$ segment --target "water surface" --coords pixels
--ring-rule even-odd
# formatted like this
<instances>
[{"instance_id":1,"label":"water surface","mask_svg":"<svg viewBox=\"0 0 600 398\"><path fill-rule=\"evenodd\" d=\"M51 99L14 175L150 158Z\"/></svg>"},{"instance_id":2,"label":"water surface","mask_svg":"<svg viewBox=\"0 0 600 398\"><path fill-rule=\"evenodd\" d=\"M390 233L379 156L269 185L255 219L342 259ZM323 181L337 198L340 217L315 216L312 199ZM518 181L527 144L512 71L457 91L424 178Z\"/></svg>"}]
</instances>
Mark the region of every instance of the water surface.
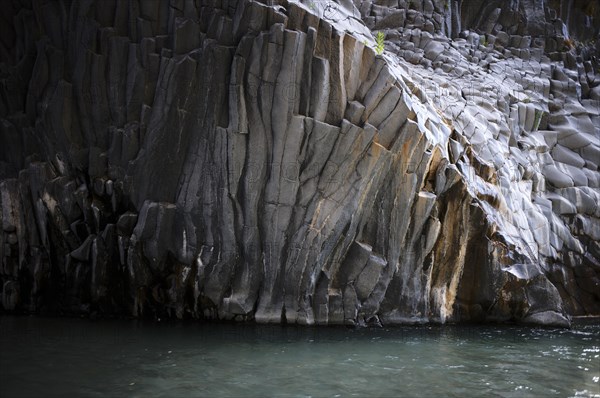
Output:
<instances>
[{"instance_id":1,"label":"water surface","mask_svg":"<svg viewBox=\"0 0 600 398\"><path fill-rule=\"evenodd\" d=\"M391 397L600 397L600 325L579 325L570 330L562 330L485 326L468 327L448 326L402 327L379 329L311 328L230 324L153 324L125 321L3 316L0 320L0 397L22 396L143 397L153 396L262 397L268 396L291 397Z\"/></svg>"}]
</instances>

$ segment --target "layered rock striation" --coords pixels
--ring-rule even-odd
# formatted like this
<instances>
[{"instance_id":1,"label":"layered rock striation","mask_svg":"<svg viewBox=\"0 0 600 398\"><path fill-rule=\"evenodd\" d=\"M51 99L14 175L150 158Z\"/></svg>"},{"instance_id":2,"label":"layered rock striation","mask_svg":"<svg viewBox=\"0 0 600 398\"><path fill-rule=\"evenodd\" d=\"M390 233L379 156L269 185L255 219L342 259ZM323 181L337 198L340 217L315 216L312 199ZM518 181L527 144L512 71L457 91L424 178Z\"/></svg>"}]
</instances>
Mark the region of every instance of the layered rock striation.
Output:
<instances>
[{"instance_id":1,"label":"layered rock striation","mask_svg":"<svg viewBox=\"0 0 600 398\"><path fill-rule=\"evenodd\" d=\"M526 0L520 2L451 0L297 1L288 0L54 1L21 1L10 3L0 28L0 208L0 274L3 311L15 311L238 320L306 324L374 324L505 321L568 326L570 315L600 315L600 73L598 60L600 8L595 2ZM375 31L385 32L385 52L376 55Z\"/></svg>"}]
</instances>

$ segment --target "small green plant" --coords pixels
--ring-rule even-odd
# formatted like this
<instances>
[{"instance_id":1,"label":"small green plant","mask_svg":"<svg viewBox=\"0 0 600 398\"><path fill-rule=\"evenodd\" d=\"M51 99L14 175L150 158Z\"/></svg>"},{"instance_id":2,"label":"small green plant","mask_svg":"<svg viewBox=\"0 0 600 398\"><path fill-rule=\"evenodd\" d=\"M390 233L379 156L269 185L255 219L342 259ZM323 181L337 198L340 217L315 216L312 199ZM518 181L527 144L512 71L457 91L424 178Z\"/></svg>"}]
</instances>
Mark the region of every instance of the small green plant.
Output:
<instances>
[{"instance_id":1,"label":"small green plant","mask_svg":"<svg viewBox=\"0 0 600 398\"><path fill-rule=\"evenodd\" d=\"M527 104L530 103L531 103L531 99L528 97L526 97L522 102Z\"/></svg>"},{"instance_id":2,"label":"small green plant","mask_svg":"<svg viewBox=\"0 0 600 398\"><path fill-rule=\"evenodd\" d=\"M485 47L487 47L488 43L486 36L481 36L480 39L480 44Z\"/></svg>"},{"instance_id":3,"label":"small green plant","mask_svg":"<svg viewBox=\"0 0 600 398\"><path fill-rule=\"evenodd\" d=\"M375 50L378 55L380 55L383 53L385 46L384 42L385 36L385 34L383 32L379 31L376 36L376 45Z\"/></svg>"},{"instance_id":4,"label":"small green plant","mask_svg":"<svg viewBox=\"0 0 600 398\"><path fill-rule=\"evenodd\" d=\"M311 11L316 11L316 7L314 2L312 0L309 4L309 9L313 10Z\"/></svg>"}]
</instances>

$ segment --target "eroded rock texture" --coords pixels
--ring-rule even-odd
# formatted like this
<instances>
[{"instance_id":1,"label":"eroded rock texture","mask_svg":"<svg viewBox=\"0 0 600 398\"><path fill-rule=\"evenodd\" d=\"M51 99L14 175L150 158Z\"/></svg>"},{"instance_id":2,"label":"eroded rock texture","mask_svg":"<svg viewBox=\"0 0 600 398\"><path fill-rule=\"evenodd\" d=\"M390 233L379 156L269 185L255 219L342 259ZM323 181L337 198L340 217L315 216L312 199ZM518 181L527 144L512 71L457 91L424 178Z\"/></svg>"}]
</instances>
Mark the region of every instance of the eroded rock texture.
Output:
<instances>
[{"instance_id":1,"label":"eroded rock texture","mask_svg":"<svg viewBox=\"0 0 600 398\"><path fill-rule=\"evenodd\" d=\"M325 1L176 0L68 1L19 0L5 3L0 26L0 157L0 243L2 307L5 311L92 313L163 317L248 320L308 324L359 324L522 320L526 323L568 325L570 315L600 314L600 74L598 65L600 6L596 1L353 0ZM374 31L386 33L385 53L376 56Z\"/></svg>"}]
</instances>

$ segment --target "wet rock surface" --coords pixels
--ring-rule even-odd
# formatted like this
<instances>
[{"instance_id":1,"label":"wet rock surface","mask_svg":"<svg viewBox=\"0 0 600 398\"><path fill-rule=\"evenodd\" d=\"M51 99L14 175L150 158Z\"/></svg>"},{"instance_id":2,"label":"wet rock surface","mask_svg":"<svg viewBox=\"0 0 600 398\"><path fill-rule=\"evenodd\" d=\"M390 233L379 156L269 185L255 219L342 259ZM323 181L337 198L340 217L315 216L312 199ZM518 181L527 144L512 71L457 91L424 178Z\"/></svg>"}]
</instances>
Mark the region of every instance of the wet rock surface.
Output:
<instances>
[{"instance_id":1,"label":"wet rock surface","mask_svg":"<svg viewBox=\"0 0 600 398\"><path fill-rule=\"evenodd\" d=\"M175 0L114 2L16 1L7 7L0 37L0 282L2 311L238 320L276 323L374 325L399 323L513 321L535 324L568 326L570 315L600 314L600 71L598 62L600 9L594 2L526 0L509 5L502 1L364 0L315 1ZM375 51L375 32L385 32L385 52L378 56Z\"/></svg>"}]
</instances>

